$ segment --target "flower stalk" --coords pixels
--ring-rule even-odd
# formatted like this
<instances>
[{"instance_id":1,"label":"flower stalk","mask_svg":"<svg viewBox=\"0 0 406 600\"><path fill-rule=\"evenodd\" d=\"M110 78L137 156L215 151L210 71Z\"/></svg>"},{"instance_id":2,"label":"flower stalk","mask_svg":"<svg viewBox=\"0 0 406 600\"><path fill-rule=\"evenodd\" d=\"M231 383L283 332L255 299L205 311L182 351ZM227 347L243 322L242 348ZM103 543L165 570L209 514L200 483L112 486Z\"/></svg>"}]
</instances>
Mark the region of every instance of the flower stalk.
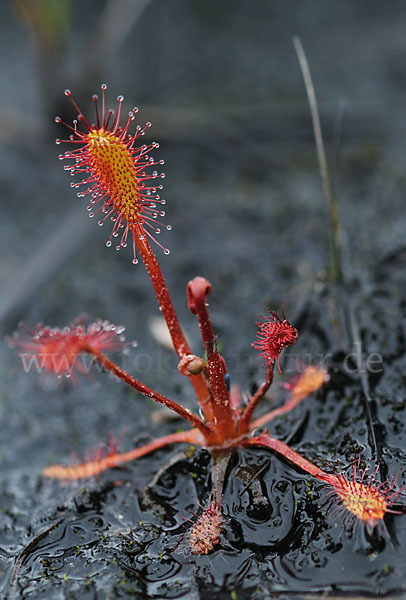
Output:
<instances>
[{"instance_id":1,"label":"flower stalk","mask_svg":"<svg viewBox=\"0 0 406 600\"><path fill-rule=\"evenodd\" d=\"M211 292L211 285L207 280L201 277L197 277L188 283L187 290L188 303L190 311L197 316L201 332L203 342L207 355L209 373L211 388L211 394L210 401L203 408L204 412L206 409L207 419L212 419L219 436L219 442L221 443L236 437L236 429L234 419L234 414L231 409L229 391L227 388L225 377L227 371L224 359L220 356L217 346L217 341L212 328L211 322L207 308L206 301Z\"/></svg>"}]
</instances>

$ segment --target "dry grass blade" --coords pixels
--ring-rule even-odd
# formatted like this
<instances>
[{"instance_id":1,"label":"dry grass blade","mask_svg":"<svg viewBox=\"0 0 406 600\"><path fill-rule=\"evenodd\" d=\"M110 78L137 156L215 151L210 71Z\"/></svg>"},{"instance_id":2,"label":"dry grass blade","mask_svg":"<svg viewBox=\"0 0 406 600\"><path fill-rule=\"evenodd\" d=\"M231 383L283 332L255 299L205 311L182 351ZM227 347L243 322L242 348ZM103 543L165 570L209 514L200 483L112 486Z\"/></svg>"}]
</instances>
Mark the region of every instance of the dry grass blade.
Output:
<instances>
[{"instance_id":1,"label":"dry grass blade","mask_svg":"<svg viewBox=\"0 0 406 600\"><path fill-rule=\"evenodd\" d=\"M330 277L333 282L338 282L342 280L341 252L340 248L341 238L338 207L329 170L325 152L320 121L316 96L313 84L310 70L303 46L299 37L293 37L293 43L296 51L303 76L311 114L316 145L318 159L325 197L328 203L329 208L330 230Z\"/></svg>"}]
</instances>

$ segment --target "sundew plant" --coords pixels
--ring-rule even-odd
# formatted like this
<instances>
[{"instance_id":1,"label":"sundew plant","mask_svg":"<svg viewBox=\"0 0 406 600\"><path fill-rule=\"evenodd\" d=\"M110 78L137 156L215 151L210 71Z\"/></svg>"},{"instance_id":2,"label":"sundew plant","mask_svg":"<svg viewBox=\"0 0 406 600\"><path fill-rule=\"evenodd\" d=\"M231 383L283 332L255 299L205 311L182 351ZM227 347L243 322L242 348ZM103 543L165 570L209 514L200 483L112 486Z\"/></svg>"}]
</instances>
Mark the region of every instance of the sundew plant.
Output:
<instances>
[{"instance_id":1,"label":"sundew plant","mask_svg":"<svg viewBox=\"0 0 406 600\"><path fill-rule=\"evenodd\" d=\"M165 221L165 201L161 195L163 174L160 170L163 160L154 156L160 145L156 142L143 143L143 136L150 125L134 125L137 109L133 108L123 121L122 113L123 96L118 96L116 108L108 110L106 99L106 85L101 85L101 99L93 95L95 111L91 120L84 115L68 89L65 93L79 114L71 126L55 118L68 131L66 139L58 139L57 144L66 149L60 156L66 171L73 176L71 186L80 198L87 199L87 211L98 225L110 227L106 245L127 251L133 264L144 263L179 361L179 377L188 377L196 395L196 409L192 412L177 401L148 386L113 362L109 355L126 351L129 346L124 337L124 327L115 325L97 315L98 319L87 326L80 318L64 327L36 326L32 331L24 327L10 339L10 344L28 360L36 360L43 372L60 377L77 378L84 369L80 357L85 353L109 372L143 396L167 407L188 422L188 428L155 439L130 451L120 452L116 446L80 464L56 464L44 466L42 477L62 481L83 480L128 462L137 460L163 447L176 444L206 448L211 456L211 493L200 514L190 521L186 544L192 554L209 554L219 546L227 518L222 506L223 494L229 458L234 450L258 447L281 456L309 479L321 482L330 498L330 505L351 528L357 523L371 537L376 529L385 531L384 520L389 513L399 513L397 502L402 492L397 476L381 481L378 464L371 466L358 452L350 464L321 467L296 451L287 443L271 435L266 428L273 420L285 415L329 382L328 370L314 364L307 365L288 386L288 397L283 404L259 416L256 411L273 383L276 370L281 371L280 354L295 344L300 333L284 314L277 314L272 307L258 320L256 341L246 340L263 364L264 381L252 395L229 385L230 377L225 356L220 351L208 308L208 299L212 292L210 282L200 274L188 282L186 288L188 307L197 320L202 340L200 350L191 350L182 329L156 255L170 253L159 241L160 230L171 228Z\"/></svg>"}]
</instances>

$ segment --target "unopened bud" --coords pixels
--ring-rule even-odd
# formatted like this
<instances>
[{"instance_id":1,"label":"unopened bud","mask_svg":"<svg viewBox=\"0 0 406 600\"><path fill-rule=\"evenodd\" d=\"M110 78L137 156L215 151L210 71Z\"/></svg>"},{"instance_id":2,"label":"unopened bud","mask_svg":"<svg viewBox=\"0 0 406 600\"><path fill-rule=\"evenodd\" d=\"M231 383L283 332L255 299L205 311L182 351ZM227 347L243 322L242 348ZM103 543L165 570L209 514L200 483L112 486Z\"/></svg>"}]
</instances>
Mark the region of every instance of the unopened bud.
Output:
<instances>
[{"instance_id":1,"label":"unopened bud","mask_svg":"<svg viewBox=\"0 0 406 600\"><path fill-rule=\"evenodd\" d=\"M197 375L201 373L205 369L206 365L203 359L197 356L193 355L187 355L182 358L178 365L178 369L181 374L185 376Z\"/></svg>"}]
</instances>

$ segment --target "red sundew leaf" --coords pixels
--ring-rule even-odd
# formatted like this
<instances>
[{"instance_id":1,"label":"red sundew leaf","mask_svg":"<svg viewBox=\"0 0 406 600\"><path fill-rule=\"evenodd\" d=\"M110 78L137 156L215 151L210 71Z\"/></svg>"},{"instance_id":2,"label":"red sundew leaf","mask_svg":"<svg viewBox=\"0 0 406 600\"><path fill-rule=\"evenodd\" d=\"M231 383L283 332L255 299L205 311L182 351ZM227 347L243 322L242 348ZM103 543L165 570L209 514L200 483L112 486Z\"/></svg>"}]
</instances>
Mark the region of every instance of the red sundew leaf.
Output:
<instances>
[{"instance_id":1,"label":"red sundew leaf","mask_svg":"<svg viewBox=\"0 0 406 600\"><path fill-rule=\"evenodd\" d=\"M290 398L298 402L312 393L318 390L321 386L329 381L329 376L326 369L314 365L310 365L305 368L303 372L291 378L288 384L284 386L290 390Z\"/></svg>"},{"instance_id":2,"label":"red sundew leaf","mask_svg":"<svg viewBox=\"0 0 406 600\"><path fill-rule=\"evenodd\" d=\"M361 455L353 458L351 466L351 476L348 478L340 469L334 474L330 474L324 480L331 485L345 509L350 512L352 516L364 523L367 531L371 532L378 522L382 522L386 513L392 513L397 514L397 511L390 508L397 500L403 490L395 488L399 475L382 482L376 478L380 466L376 466L372 473L368 476L369 460L366 465L362 470L360 466L361 460Z\"/></svg>"},{"instance_id":3,"label":"red sundew leaf","mask_svg":"<svg viewBox=\"0 0 406 600\"><path fill-rule=\"evenodd\" d=\"M220 533L223 526L223 518L221 512L221 508L220 504L217 500L213 500L198 518L190 530L188 537L188 544L190 551L194 554L208 554L220 540Z\"/></svg>"},{"instance_id":4,"label":"red sundew leaf","mask_svg":"<svg viewBox=\"0 0 406 600\"><path fill-rule=\"evenodd\" d=\"M160 222L159 218L166 215L162 208L165 203L158 192L164 187L154 181L165 177L164 173L150 169L164 164L163 160L156 160L149 154L160 146L157 142L135 146L136 141L145 134L151 123L147 122L144 128L137 124L134 134L128 132L138 110L135 106L130 112L126 122L120 126L121 108L124 97L118 95L116 113L112 109L106 113L105 92L107 86L102 84L102 111L99 115L98 97L94 94L96 124L90 124L72 98L70 90L65 90L65 95L69 98L79 114L72 127L56 117L56 122L65 125L71 132L69 139L63 140L57 139L56 144L67 143L75 147L58 156L62 160L70 160L74 162L64 168L72 174L84 174L84 180L71 183L71 187L82 190L77 193L78 197L92 196L88 208L90 218L100 212L99 227L109 218L113 223L113 230L106 245L111 247L113 239L122 235L115 246L117 250L128 245L129 234L133 235L133 263L137 264L136 251L136 239L150 238L169 255L169 250L163 247L156 239L162 228L170 231L171 227ZM79 121L84 125L86 132L79 131L77 127Z\"/></svg>"},{"instance_id":5,"label":"red sundew leaf","mask_svg":"<svg viewBox=\"0 0 406 600\"><path fill-rule=\"evenodd\" d=\"M265 322L256 322L259 329L257 333L257 340L252 345L258 352L260 356L264 358L266 364L269 366L276 360L278 361L278 367L280 372L279 356L283 349L287 346L293 345L297 341L298 335L298 331L285 319L282 321L275 312L268 310L271 316L261 316Z\"/></svg>"},{"instance_id":6,"label":"red sundew leaf","mask_svg":"<svg viewBox=\"0 0 406 600\"><path fill-rule=\"evenodd\" d=\"M134 342L126 342L124 334L125 328L121 326L116 326L105 320L98 320L86 327L82 322L74 322L63 328L46 326L39 324L31 331L22 324L19 331L15 332L14 336L8 339L9 345L18 350L26 372L33 370L39 373L47 372L53 374L59 378L63 375L68 377L76 373L88 374L91 365L79 359L79 355L88 347L97 352L124 352L128 346L134 346Z\"/></svg>"},{"instance_id":7,"label":"red sundew leaf","mask_svg":"<svg viewBox=\"0 0 406 600\"><path fill-rule=\"evenodd\" d=\"M360 469L361 456L355 457L352 463L352 471L350 479L340 471L335 473L327 473L292 449L285 443L267 434L263 434L258 436L244 440L240 445L247 446L254 445L267 447L277 452L306 472L332 487L331 494L336 494L342 505L354 518L364 523L367 531L371 532L378 522L382 522L386 513L402 514L390 508L397 500L403 489L395 489L399 475L382 482L375 479L380 466L376 466L371 475L367 478L369 460L364 469Z\"/></svg>"}]
</instances>

